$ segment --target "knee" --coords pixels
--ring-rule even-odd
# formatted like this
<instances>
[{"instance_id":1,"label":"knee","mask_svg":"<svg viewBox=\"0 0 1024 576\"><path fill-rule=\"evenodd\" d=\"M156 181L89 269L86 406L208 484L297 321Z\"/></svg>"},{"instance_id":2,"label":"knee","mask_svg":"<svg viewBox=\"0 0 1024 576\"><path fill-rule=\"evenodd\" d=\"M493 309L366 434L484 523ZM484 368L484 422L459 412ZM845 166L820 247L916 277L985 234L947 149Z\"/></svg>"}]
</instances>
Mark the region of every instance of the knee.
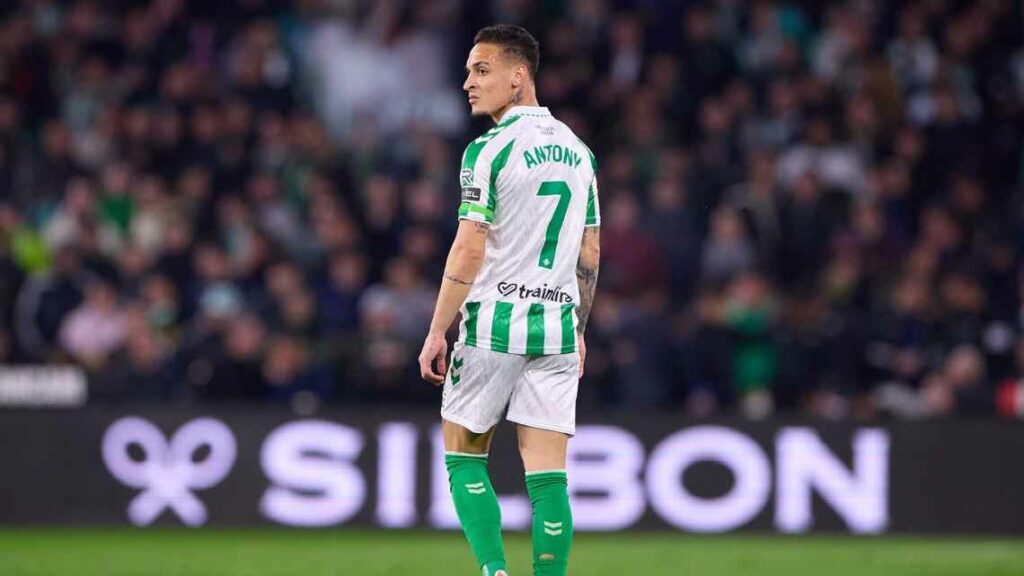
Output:
<instances>
[{"instance_id":1,"label":"knee","mask_svg":"<svg viewBox=\"0 0 1024 576\"><path fill-rule=\"evenodd\" d=\"M520 426L518 437L519 450L526 471L564 469L566 466L566 457L568 437L562 433L540 430Z\"/></svg>"},{"instance_id":2,"label":"knee","mask_svg":"<svg viewBox=\"0 0 1024 576\"><path fill-rule=\"evenodd\" d=\"M565 458L565 453L556 445L546 445L538 443L531 443L526 445L520 443L519 451L524 464L524 468L528 471L543 470L551 470L564 469L566 465Z\"/></svg>"},{"instance_id":3,"label":"knee","mask_svg":"<svg viewBox=\"0 0 1024 576\"><path fill-rule=\"evenodd\" d=\"M460 425L447 421L443 421L442 428L445 450L451 452L459 452L471 454L484 454L488 453L493 429L483 433L476 433Z\"/></svg>"}]
</instances>

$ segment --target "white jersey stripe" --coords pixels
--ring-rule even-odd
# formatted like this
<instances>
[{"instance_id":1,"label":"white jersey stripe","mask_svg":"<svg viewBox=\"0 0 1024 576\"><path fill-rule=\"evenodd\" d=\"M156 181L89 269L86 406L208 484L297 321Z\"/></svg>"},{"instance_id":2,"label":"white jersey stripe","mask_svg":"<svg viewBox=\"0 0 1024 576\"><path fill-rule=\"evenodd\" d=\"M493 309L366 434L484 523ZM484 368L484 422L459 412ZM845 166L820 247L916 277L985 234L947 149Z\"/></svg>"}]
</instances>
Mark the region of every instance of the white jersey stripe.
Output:
<instances>
[{"instance_id":1,"label":"white jersey stripe","mask_svg":"<svg viewBox=\"0 0 1024 576\"><path fill-rule=\"evenodd\" d=\"M491 349L491 340L494 311L494 302L483 302L481 306L478 323L478 346Z\"/></svg>"}]
</instances>

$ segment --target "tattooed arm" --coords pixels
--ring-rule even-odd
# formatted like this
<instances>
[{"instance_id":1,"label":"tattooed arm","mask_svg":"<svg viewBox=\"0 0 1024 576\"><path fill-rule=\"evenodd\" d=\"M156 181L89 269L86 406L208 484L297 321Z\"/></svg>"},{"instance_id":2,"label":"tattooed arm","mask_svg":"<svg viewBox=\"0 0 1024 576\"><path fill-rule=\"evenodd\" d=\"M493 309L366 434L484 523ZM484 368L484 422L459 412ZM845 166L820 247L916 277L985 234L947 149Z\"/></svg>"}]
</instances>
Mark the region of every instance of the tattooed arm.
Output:
<instances>
[{"instance_id":1,"label":"tattooed arm","mask_svg":"<svg viewBox=\"0 0 1024 576\"><path fill-rule=\"evenodd\" d=\"M577 332L583 336L593 303L598 276L600 255L600 227L595 226L585 228L579 257L576 269L580 298L579 306L577 307L578 323Z\"/></svg>"},{"instance_id":2,"label":"tattooed arm","mask_svg":"<svg viewBox=\"0 0 1024 576\"><path fill-rule=\"evenodd\" d=\"M580 297L580 301L577 309L578 321L579 375L581 379L584 371L586 352L584 335L594 299L599 269L600 251L600 227L585 227L576 272Z\"/></svg>"},{"instance_id":3,"label":"tattooed arm","mask_svg":"<svg viewBox=\"0 0 1024 576\"><path fill-rule=\"evenodd\" d=\"M422 378L436 384L442 383L445 370L445 357L447 350L445 334L468 295L484 260L486 240L489 229L489 225L469 220L461 220L456 236L448 256L429 331L419 358ZM436 360L436 370L432 365Z\"/></svg>"}]
</instances>

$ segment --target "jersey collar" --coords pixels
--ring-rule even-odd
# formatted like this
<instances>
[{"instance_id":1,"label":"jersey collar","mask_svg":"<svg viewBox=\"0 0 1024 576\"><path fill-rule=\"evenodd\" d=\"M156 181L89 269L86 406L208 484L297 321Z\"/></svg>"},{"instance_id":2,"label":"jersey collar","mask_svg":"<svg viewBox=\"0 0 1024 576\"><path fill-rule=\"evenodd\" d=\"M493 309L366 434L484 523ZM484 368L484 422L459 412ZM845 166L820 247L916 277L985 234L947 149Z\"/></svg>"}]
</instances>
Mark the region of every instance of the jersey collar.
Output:
<instances>
[{"instance_id":1,"label":"jersey collar","mask_svg":"<svg viewBox=\"0 0 1024 576\"><path fill-rule=\"evenodd\" d=\"M504 121L514 116L524 115L531 116L551 116L550 110L546 107L538 106L515 106L506 111L500 121Z\"/></svg>"}]
</instances>

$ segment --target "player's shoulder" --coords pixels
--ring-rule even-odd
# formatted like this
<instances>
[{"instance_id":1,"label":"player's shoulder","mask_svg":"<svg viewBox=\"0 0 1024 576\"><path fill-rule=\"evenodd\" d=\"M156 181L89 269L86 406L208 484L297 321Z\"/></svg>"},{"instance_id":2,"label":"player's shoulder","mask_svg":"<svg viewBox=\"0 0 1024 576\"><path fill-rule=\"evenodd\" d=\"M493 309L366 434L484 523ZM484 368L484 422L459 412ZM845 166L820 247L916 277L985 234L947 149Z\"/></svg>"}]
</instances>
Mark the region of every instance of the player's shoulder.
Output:
<instances>
[{"instance_id":1,"label":"player's shoulder","mask_svg":"<svg viewBox=\"0 0 1024 576\"><path fill-rule=\"evenodd\" d=\"M588 159L589 159L592 170L596 175L598 168L598 163L595 155L589 146L580 138L573 133L573 136L579 144L584 150Z\"/></svg>"},{"instance_id":2,"label":"player's shoulder","mask_svg":"<svg viewBox=\"0 0 1024 576\"><path fill-rule=\"evenodd\" d=\"M514 118L510 118L493 127L467 144L462 157L460 177L465 188L467 182L472 182L475 174L492 170L495 163L504 164L510 155L512 146L514 142L514 134L508 130L516 123Z\"/></svg>"},{"instance_id":3,"label":"player's shoulder","mask_svg":"<svg viewBox=\"0 0 1024 576\"><path fill-rule=\"evenodd\" d=\"M520 130L517 127L520 121L521 116L513 116L504 120L491 128L467 144L464 155L473 154L487 156L492 156L496 154L513 140Z\"/></svg>"},{"instance_id":4,"label":"player's shoulder","mask_svg":"<svg viewBox=\"0 0 1024 576\"><path fill-rule=\"evenodd\" d=\"M597 171L597 162L596 157L590 147L564 123L556 120L560 126L565 140L570 142L579 147L588 161L595 175Z\"/></svg>"}]
</instances>

